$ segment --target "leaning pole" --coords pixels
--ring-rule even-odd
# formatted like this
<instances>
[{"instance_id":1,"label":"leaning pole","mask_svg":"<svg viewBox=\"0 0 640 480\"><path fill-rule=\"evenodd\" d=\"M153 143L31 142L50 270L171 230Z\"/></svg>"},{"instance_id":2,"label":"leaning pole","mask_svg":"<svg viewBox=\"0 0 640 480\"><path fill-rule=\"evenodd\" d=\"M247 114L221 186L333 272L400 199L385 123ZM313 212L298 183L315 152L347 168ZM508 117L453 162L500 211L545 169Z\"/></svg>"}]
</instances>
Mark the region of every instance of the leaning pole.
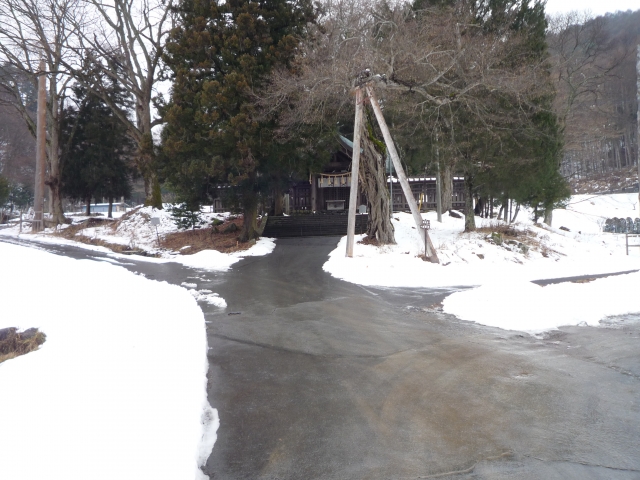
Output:
<instances>
[{"instance_id":1,"label":"leaning pole","mask_svg":"<svg viewBox=\"0 0 640 480\"><path fill-rule=\"evenodd\" d=\"M358 186L358 182L361 138L363 111L363 95L362 88L358 86L355 91L356 96L355 100L356 104L355 115L353 144L351 180L348 219L346 256L353 257L354 241L355 229Z\"/></svg>"},{"instance_id":2,"label":"leaning pole","mask_svg":"<svg viewBox=\"0 0 640 480\"><path fill-rule=\"evenodd\" d=\"M420 213L406 176L401 164L396 148L378 102L372 85L367 85L366 87L370 102L384 138L385 142L393 163L395 170L411 212L418 232L421 232L422 217ZM425 244L427 256L433 263L439 263L435 250L431 244L427 233L423 241Z\"/></svg>"}]
</instances>

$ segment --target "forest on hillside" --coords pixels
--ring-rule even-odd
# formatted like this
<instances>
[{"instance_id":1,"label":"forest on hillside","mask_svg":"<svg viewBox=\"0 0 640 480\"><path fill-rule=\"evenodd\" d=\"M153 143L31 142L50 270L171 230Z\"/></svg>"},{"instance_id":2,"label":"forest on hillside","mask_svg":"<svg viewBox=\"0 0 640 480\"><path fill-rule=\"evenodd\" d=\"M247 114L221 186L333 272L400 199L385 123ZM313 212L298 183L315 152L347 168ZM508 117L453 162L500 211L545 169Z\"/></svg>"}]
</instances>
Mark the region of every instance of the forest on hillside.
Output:
<instances>
[{"instance_id":1,"label":"forest on hillside","mask_svg":"<svg viewBox=\"0 0 640 480\"><path fill-rule=\"evenodd\" d=\"M640 10L633 12L620 12L584 21L579 15L563 17L552 22L548 38L555 65L554 77L557 90L556 107L560 111L574 101L571 111L567 115L564 136L564 153L561 165L561 172L567 179L576 180L625 169L637 164L638 144L637 111L638 85L636 75L637 57L636 50L640 40ZM578 94L574 100L569 97Z\"/></svg>"}]
</instances>

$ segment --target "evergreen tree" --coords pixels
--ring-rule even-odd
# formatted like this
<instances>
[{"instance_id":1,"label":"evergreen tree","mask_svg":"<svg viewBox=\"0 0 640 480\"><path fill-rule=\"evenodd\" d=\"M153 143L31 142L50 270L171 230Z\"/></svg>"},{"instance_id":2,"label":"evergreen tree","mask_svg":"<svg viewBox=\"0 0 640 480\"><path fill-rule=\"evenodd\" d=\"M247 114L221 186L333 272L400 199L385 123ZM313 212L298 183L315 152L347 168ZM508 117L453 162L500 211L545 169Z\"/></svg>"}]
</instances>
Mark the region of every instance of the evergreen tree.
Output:
<instances>
[{"instance_id":1,"label":"evergreen tree","mask_svg":"<svg viewBox=\"0 0 640 480\"><path fill-rule=\"evenodd\" d=\"M63 152L62 157L62 191L67 197L83 201L87 206L87 214L90 213L91 198L104 197L109 199L110 207L116 197L129 195L131 170L128 161L134 150L134 145L124 125L115 116L111 108L100 98L88 92L83 86L78 85L73 88L77 103L77 108L68 107L64 113L62 139ZM128 101L117 84L112 84L112 101L123 109L127 107Z\"/></svg>"},{"instance_id":2,"label":"evergreen tree","mask_svg":"<svg viewBox=\"0 0 640 480\"><path fill-rule=\"evenodd\" d=\"M163 131L163 159L165 177L187 204L194 208L209 195L217 184L226 183L234 186L244 213L244 227L239 239L246 241L257 237L256 220L259 195L270 183L283 175L289 159L286 155L291 147L281 145L274 140L275 117L259 111L254 93L266 82L269 73L276 67L288 67L308 23L315 19L310 0L229 0L222 2L211 0L182 0L177 7L179 26L174 30L168 43L166 61L173 74L174 83L170 102L165 112L166 125Z\"/></svg>"},{"instance_id":3,"label":"evergreen tree","mask_svg":"<svg viewBox=\"0 0 640 480\"><path fill-rule=\"evenodd\" d=\"M538 0L465 0L459 1L415 0L413 7L418 16L431 14L428 8L436 7L471 10L475 19L475 27L490 35L503 37L508 47L496 68L515 74L524 66L537 65L536 74L540 77L534 89L527 91L513 91L507 87L494 89L477 88L472 102L453 102L446 108L430 109L423 120L430 130L438 132L438 141L434 142L433 135L428 136L429 143L437 143L441 161L453 163L453 168L465 175L467 204L465 229L471 230L475 228L472 196L497 199L504 205L510 199L548 212L568 195L568 189L558 170L562 144L557 118L551 111L554 94L547 59L547 49L545 36L547 24L544 12L544 3ZM449 75L455 80L457 73L454 69ZM513 41L516 37L526 41Z\"/></svg>"}]
</instances>

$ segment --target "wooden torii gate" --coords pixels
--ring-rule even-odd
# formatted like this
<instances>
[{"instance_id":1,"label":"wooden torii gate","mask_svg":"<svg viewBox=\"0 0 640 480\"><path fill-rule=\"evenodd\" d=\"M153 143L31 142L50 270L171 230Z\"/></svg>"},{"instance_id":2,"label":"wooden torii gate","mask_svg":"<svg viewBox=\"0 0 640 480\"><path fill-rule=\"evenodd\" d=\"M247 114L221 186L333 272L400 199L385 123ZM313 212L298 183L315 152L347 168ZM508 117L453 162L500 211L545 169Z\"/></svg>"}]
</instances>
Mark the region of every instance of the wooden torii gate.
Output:
<instances>
[{"instance_id":1,"label":"wooden torii gate","mask_svg":"<svg viewBox=\"0 0 640 480\"><path fill-rule=\"evenodd\" d=\"M359 167L362 126L364 96L367 95L373 108L376 119L382 132L387 149L390 155L400 183L413 217L418 232L422 231L422 218L402 166L396 149L376 96L373 84L375 80L380 79L379 76L371 76L367 69L358 78L355 89L356 103L352 163L352 167L348 221L346 256L353 257L356 207L357 199ZM427 258L434 263L440 263L427 231L423 239Z\"/></svg>"}]
</instances>

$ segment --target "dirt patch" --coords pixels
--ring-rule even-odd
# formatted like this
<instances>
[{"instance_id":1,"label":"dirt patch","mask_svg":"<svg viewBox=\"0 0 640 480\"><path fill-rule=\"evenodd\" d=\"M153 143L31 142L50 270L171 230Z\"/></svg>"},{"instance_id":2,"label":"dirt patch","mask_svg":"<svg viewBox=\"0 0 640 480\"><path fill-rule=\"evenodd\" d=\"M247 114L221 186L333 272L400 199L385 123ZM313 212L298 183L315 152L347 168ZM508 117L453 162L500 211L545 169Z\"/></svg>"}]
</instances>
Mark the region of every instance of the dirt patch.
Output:
<instances>
[{"instance_id":1,"label":"dirt patch","mask_svg":"<svg viewBox=\"0 0 640 480\"><path fill-rule=\"evenodd\" d=\"M356 243L366 245L380 246L381 245L379 241L375 238L370 238L368 235L361 240Z\"/></svg>"},{"instance_id":2,"label":"dirt patch","mask_svg":"<svg viewBox=\"0 0 640 480\"><path fill-rule=\"evenodd\" d=\"M38 349L46 340L46 335L35 328L28 329L22 332L18 332L17 328L12 327L8 328L0 329L0 363L5 361Z\"/></svg>"},{"instance_id":3,"label":"dirt patch","mask_svg":"<svg viewBox=\"0 0 640 480\"><path fill-rule=\"evenodd\" d=\"M203 250L215 250L225 253L247 250L256 242L250 242L240 243L238 240L238 235L243 225L243 220L240 218L231 218L224 222L214 227L196 229L173 233L165 236L161 241L161 247L175 251L183 255L193 254ZM229 231L234 230L231 224L235 225L235 231Z\"/></svg>"}]
</instances>

